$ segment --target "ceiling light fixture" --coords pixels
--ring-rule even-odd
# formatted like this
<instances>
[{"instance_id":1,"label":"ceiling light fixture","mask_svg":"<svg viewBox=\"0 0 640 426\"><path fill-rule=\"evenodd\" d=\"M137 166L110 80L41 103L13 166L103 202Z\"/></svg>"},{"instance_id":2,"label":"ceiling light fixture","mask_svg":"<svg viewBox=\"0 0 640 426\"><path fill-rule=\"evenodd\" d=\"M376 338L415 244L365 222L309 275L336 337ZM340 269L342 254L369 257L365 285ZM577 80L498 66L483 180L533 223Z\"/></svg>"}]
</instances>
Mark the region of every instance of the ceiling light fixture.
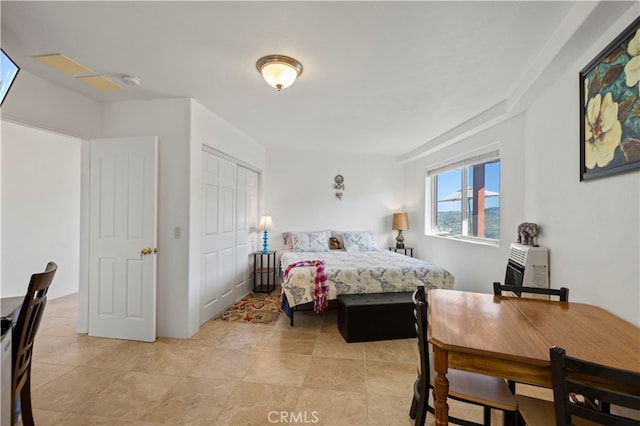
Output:
<instances>
[{"instance_id":1,"label":"ceiling light fixture","mask_svg":"<svg viewBox=\"0 0 640 426\"><path fill-rule=\"evenodd\" d=\"M279 55L269 55L259 59L256 64L256 68L262 75L265 81L271 86L275 88L279 91L292 85L298 77L302 74L303 68L300 62L290 57Z\"/></svg>"}]
</instances>

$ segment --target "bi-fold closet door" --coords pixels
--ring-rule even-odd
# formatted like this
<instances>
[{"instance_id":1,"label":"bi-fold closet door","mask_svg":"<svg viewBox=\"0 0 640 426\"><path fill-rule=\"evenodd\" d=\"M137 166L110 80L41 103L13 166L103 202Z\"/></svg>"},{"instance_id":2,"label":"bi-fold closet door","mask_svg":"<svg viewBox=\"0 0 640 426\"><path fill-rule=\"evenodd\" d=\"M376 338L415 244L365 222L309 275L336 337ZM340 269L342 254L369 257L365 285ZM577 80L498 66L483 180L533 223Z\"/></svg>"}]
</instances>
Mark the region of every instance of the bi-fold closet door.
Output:
<instances>
[{"instance_id":1,"label":"bi-fold closet door","mask_svg":"<svg viewBox=\"0 0 640 426\"><path fill-rule=\"evenodd\" d=\"M202 276L200 296L200 325L216 316L250 290L250 254L256 250L258 214L259 186L259 173L238 163L231 159L203 150L204 221Z\"/></svg>"}]
</instances>

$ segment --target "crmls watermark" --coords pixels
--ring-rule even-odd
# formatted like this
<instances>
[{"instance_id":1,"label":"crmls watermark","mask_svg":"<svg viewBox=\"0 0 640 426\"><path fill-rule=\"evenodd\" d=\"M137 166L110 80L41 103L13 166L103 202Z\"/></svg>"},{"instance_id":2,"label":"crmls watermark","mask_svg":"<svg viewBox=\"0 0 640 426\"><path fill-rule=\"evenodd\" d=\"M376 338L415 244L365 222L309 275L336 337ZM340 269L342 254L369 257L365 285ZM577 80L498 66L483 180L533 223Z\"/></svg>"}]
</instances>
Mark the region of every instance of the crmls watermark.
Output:
<instances>
[{"instance_id":1,"label":"crmls watermark","mask_svg":"<svg viewBox=\"0 0 640 426\"><path fill-rule=\"evenodd\" d=\"M304 411L295 412L285 411L270 411L268 414L268 421L271 423L300 424L313 424L318 423L319 419L317 411L310 411L312 412Z\"/></svg>"}]
</instances>

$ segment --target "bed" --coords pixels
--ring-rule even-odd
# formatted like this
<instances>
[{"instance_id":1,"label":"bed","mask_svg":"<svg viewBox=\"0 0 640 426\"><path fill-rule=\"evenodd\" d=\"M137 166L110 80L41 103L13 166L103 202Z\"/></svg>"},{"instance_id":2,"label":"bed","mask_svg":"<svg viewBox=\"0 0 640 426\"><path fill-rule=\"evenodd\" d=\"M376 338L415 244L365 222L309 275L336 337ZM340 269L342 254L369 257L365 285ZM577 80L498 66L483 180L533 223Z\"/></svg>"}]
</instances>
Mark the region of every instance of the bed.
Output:
<instances>
[{"instance_id":1,"label":"bed","mask_svg":"<svg viewBox=\"0 0 640 426\"><path fill-rule=\"evenodd\" d=\"M301 237L305 242L296 245L296 236L292 235L293 242L287 240L288 235L284 234L285 248L280 257L280 271L282 287L282 308L289 317L293 326L294 310L313 309L316 267L312 266L297 266L289 269L290 265L307 261L324 261L324 271L328 288L328 301L336 300L338 295L351 294L402 292L412 292L420 285L425 285L428 289L435 288L452 289L455 278L442 267L414 258L386 250L379 249L375 243L375 236L370 232L362 243L363 232L349 233L340 231L341 249L329 250L326 236L339 234L335 231L321 231ZM354 248L351 234L356 234L355 239L360 238L358 246ZM316 245L312 241L316 236L319 240ZM324 238L316 234L325 234Z\"/></svg>"}]
</instances>

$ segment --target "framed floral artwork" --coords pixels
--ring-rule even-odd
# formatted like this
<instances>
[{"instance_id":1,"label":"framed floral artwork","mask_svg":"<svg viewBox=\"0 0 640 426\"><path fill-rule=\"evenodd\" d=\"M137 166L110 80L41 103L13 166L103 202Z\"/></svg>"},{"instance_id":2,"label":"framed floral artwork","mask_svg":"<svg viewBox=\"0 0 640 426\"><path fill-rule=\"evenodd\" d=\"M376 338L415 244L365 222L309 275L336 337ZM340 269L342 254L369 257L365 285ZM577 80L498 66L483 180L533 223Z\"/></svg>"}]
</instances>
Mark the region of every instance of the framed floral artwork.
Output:
<instances>
[{"instance_id":1,"label":"framed floral artwork","mask_svg":"<svg viewBox=\"0 0 640 426\"><path fill-rule=\"evenodd\" d=\"M629 26L580 72L580 180L590 179L640 168L640 17Z\"/></svg>"}]
</instances>

